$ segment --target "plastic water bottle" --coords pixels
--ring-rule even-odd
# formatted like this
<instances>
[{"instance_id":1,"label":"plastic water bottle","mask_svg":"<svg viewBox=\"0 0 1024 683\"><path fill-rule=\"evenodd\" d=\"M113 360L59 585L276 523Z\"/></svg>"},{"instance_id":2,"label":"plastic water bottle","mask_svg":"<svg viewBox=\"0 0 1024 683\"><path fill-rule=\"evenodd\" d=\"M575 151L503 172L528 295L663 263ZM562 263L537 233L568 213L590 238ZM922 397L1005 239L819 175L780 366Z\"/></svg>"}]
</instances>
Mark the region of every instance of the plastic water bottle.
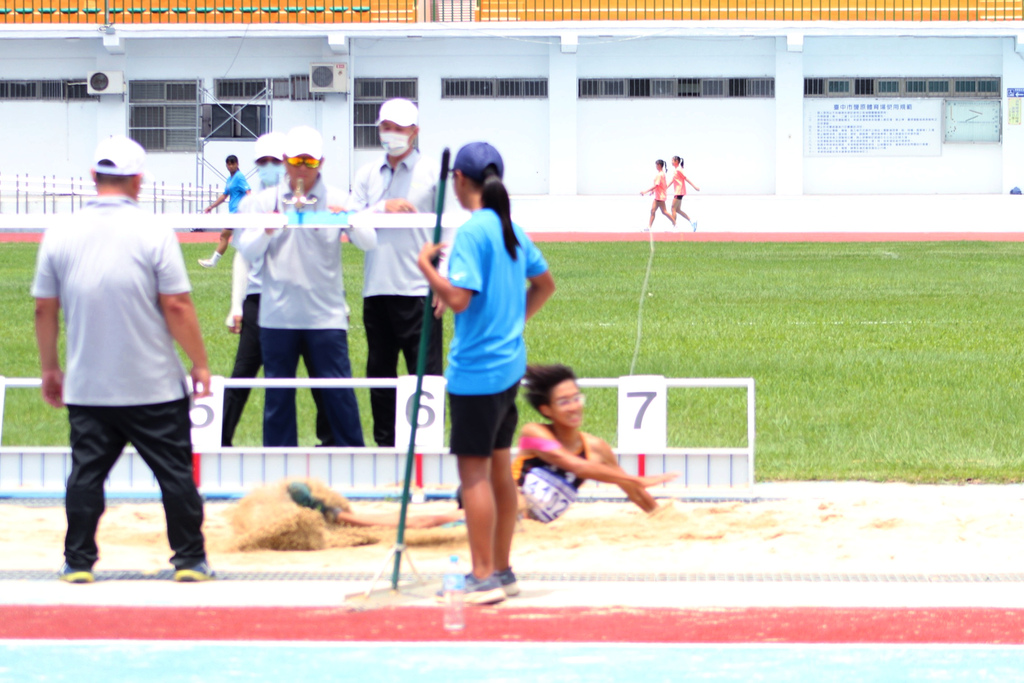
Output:
<instances>
[{"instance_id":1,"label":"plastic water bottle","mask_svg":"<svg viewBox=\"0 0 1024 683\"><path fill-rule=\"evenodd\" d=\"M465 628L464 604L465 582L465 576L461 571L458 561L458 556L454 555L450 557L449 567L443 578L444 614L444 628L449 631L460 631Z\"/></svg>"}]
</instances>

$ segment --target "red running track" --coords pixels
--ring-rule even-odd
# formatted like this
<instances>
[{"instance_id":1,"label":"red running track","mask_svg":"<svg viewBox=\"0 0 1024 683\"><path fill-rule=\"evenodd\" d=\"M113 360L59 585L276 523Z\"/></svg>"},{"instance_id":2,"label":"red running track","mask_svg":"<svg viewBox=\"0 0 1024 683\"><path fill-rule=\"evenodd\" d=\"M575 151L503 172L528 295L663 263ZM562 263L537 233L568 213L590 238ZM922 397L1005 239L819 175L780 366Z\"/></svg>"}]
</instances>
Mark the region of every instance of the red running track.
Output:
<instances>
[{"instance_id":1,"label":"red running track","mask_svg":"<svg viewBox=\"0 0 1024 683\"><path fill-rule=\"evenodd\" d=\"M416 642L439 641L678 643L747 643L1024 644L1024 610L980 608L768 608L691 609L630 608L471 608L467 613L467 630L455 636L444 632L440 607L390 607L358 612L345 608L220 607L216 608L176 607L0 606L0 639L104 639L218 641L345 641Z\"/></svg>"}]
</instances>

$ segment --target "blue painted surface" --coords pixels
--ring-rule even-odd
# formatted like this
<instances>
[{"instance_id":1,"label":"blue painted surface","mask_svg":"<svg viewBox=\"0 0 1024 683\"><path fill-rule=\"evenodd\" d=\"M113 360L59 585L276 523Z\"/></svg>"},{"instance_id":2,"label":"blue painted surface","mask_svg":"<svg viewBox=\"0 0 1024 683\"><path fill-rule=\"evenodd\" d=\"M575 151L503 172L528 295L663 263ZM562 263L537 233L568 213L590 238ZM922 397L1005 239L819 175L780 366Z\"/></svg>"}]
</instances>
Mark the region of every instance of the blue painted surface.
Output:
<instances>
[{"instance_id":1,"label":"blue painted surface","mask_svg":"<svg viewBox=\"0 0 1024 683\"><path fill-rule=\"evenodd\" d=\"M375 683L513 681L552 682L655 681L852 682L939 681L1024 681L1024 646L890 645L739 645L472 643L349 643L121 641L0 641L0 681L70 681L114 683L125 681L201 681L205 683L236 681L363 681Z\"/></svg>"},{"instance_id":2,"label":"blue painted surface","mask_svg":"<svg viewBox=\"0 0 1024 683\"><path fill-rule=\"evenodd\" d=\"M287 213L288 225L311 225L340 226L344 227L348 225L348 213L335 213L329 212L317 211L299 213L291 212Z\"/></svg>"}]
</instances>

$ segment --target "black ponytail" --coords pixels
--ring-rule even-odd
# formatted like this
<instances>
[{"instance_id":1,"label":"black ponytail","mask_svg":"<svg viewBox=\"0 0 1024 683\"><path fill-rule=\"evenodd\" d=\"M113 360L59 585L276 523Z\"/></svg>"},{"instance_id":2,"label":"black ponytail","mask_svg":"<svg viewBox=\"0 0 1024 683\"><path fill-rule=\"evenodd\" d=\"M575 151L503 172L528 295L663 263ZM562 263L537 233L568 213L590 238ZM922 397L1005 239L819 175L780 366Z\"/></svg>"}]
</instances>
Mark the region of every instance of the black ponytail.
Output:
<instances>
[{"instance_id":1,"label":"black ponytail","mask_svg":"<svg viewBox=\"0 0 1024 683\"><path fill-rule=\"evenodd\" d=\"M502 223L503 237L505 248L513 260L517 259L517 249L520 245L513 230L510 212L510 201L509 196L496 167L492 164L486 167L483 172L482 203L484 208L492 209L498 216Z\"/></svg>"}]
</instances>

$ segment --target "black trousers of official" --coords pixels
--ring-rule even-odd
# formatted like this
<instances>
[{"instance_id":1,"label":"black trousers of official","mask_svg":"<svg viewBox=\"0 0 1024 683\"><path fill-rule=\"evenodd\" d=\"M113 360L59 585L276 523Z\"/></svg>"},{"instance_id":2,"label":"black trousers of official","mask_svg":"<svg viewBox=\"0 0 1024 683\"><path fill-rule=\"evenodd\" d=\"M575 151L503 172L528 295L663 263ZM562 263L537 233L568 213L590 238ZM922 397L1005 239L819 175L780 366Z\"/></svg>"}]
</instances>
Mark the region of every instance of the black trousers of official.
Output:
<instances>
[{"instance_id":1,"label":"black trousers of official","mask_svg":"<svg viewBox=\"0 0 1024 683\"><path fill-rule=\"evenodd\" d=\"M249 294L243 302L242 326L239 337L239 343L231 378L255 378L263 364L260 336L259 317L260 294ZM229 447L233 446L233 437L250 394L251 388L232 388L225 390L222 430L222 447ZM322 446L334 446L334 439L330 424L322 405L322 397L319 389L311 389L316 409L316 435ZM303 352L304 361L308 369L307 354Z\"/></svg>"},{"instance_id":2,"label":"black trousers of official","mask_svg":"<svg viewBox=\"0 0 1024 683\"><path fill-rule=\"evenodd\" d=\"M425 301L425 297L396 296L384 295L364 298L363 316L368 348L366 377L371 378L397 378L399 353L404 356L408 374L416 373ZM395 447L395 441L396 393L394 389L370 389L370 398L373 421L373 437L377 445L383 447ZM425 374L442 375L443 332L442 321L434 319L432 323L425 369Z\"/></svg>"},{"instance_id":3,"label":"black trousers of official","mask_svg":"<svg viewBox=\"0 0 1024 683\"><path fill-rule=\"evenodd\" d=\"M90 569L99 557L95 536L99 521L105 509L104 483L127 443L131 442L154 474L161 489L169 544L174 553L170 561L176 569L189 568L206 559L204 540L201 529L204 517L202 500L194 482L188 397L167 403L120 407L68 405L73 469L67 482L66 511L68 526L65 542L65 560L72 569Z\"/></svg>"}]
</instances>

